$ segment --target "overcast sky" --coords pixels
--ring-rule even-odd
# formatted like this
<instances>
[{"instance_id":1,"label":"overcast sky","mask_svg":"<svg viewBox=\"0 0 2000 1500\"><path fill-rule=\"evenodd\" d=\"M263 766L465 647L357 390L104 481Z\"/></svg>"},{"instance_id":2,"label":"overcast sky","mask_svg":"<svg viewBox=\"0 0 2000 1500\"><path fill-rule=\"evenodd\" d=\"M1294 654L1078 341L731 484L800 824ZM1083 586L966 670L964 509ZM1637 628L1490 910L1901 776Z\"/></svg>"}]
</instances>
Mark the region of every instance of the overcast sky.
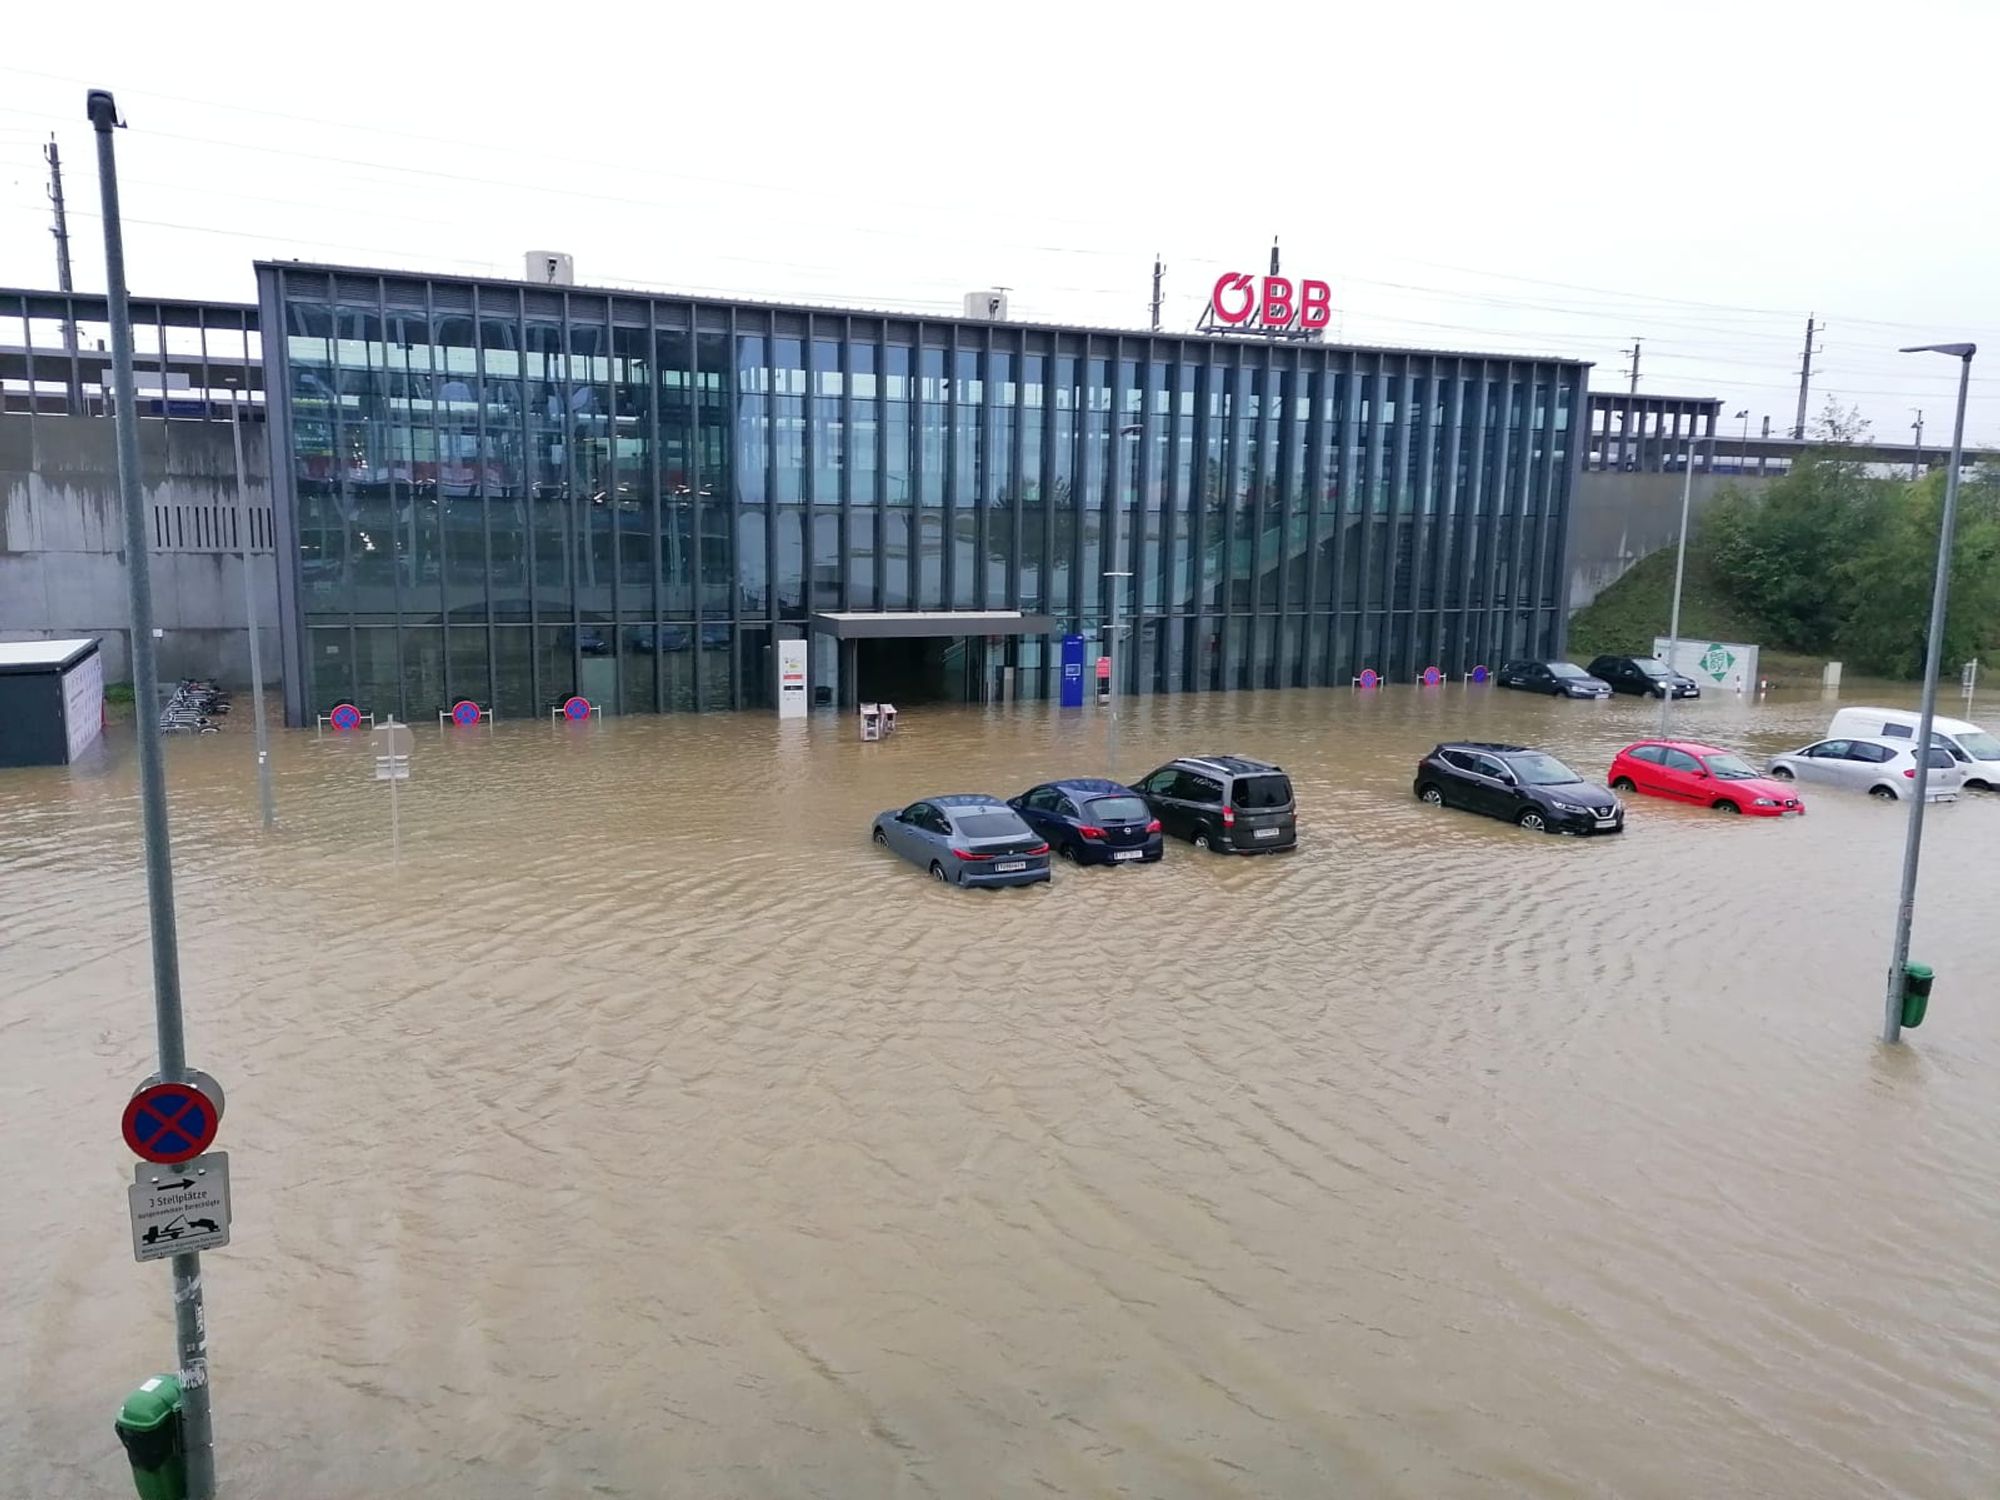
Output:
<instances>
[{"instance_id":1,"label":"overcast sky","mask_svg":"<svg viewBox=\"0 0 2000 1500\"><path fill-rule=\"evenodd\" d=\"M251 300L256 257L517 276L528 248L571 251L580 282L942 312L972 288L1005 285L1020 318L1144 327L1154 252L1167 259L1166 328L1191 328L1219 272L1259 271L1276 232L1290 273L1333 283L1336 338L1357 343L1557 354L1596 361L1595 389L1624 389L1625 349L1641 340L1641 390L1718 397L1781 433L1792 423L1806 316L1826 324L1811 398L1859 405L1880 441L1909 441L1912 406L1924 408L1927 445L1948 442L1955 369L1946 358L1897 355L1898 344L1973 338L1991 347L1974 369L1969 440L2000 445L2000 204L1985 83L2000 47L2000 5L1988 0L1712 4L1498 3L1203 5L449 6L347 0L330 7L10 6L0 47L0 285L56 284L41 145L54 130L64 155L78 286L102 289L101 225L84 86L112 87L131 127L117 136L131 284L138 294Z\"/></svg>"}]
</instances>

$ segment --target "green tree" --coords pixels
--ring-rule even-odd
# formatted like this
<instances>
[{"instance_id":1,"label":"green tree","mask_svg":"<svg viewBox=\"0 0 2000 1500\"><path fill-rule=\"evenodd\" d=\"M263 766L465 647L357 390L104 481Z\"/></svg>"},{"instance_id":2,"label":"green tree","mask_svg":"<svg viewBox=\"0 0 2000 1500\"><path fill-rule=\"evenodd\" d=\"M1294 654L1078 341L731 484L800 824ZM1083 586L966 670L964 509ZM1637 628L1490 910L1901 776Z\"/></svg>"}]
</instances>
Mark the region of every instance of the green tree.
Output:
<instances>
[{"instance_id":1,"label":"green tree","mask_svg":"<svg viewBox=\"0 0 2000 1500\"><path fill-rule=\"evenodd\" d=\"M1821 449L1802 456L1790 473L1754 496L1732 488L1719 496L1704 517L1699 538L1721 587L1739 607L1767 621L1775 644L1794 650L1822 650L1839 635L1853 606L1852 582L1841 570L1881 525L1892 485L1869 477L1865 467Z\"/></svg>"},{"instance_id":2,"label":"green tree","mask_svg":"<svg viewBox=\"0 0 2000 1500\"><path fill-rule=\"evenodd\" d=\"M1866 671L1906 678L1922 676L1942 511L1944 474L1935 472L1920 482L1895 485L1896 498L1863 543L1838 569L1840 591L1848 598L1847 617L1834 640L1839 651ZM1961 485L1942 664L1945 672L2000 645L2000 490L1991 479Z\"/></svg>"}]
</instances>

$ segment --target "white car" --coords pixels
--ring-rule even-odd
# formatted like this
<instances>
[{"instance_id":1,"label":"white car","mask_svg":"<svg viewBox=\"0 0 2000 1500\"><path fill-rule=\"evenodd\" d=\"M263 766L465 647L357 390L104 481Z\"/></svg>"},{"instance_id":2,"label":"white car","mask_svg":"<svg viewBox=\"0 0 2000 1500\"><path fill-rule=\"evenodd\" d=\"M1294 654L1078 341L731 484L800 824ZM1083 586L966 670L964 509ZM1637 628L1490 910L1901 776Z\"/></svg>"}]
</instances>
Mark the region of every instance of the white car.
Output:
<instances>
[{"instance_id":1,"label":"white car","mask_svg":"<svg viewBox=\"0 0 2000 1500\"><path fill-rule=\"evenodd\" d=\"M1965 771L1965 788L1977 791L2000 791L2000 739L1967 721L1936 714L1933 720L1934 742L1950 750ZM1914 742L1921 716L1915 711L1873 707L1846 707L1837 711L1827 730L1828 736L1859 736Z\"/></svg>"},{"instance_id":2,"label":"white car","mask_svg":"<svg viewBox=\"0 0 2000 1500\"><path fill-rule=\"evenodd\" d=\"M1914 745L1907 740L1862 736L1824 740L1770 760L1769 774L1777 779L1821 782L1858 791L1883 799L1905 799L1913 793L1917 768ZM1932 746L1926 799L1933 802L1956 801L1966 776L1958 761L1942 746Z\"/></svg>"}]
</instances>

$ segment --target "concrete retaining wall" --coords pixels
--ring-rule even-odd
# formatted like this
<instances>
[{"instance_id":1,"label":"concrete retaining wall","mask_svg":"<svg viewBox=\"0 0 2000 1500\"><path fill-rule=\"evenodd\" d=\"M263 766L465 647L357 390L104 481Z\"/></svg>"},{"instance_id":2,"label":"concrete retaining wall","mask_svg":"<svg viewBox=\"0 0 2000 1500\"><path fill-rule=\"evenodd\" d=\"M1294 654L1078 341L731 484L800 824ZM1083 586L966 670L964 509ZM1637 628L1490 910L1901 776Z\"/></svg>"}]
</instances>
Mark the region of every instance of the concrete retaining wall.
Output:
<instances>
[{"instance_id":1,"label":"concrete retaining wall","mask_svg":"<svg viewBox=\"0 0 2000 1500\"><path fill-rule=\"evenodd\" d=\"M102 638L106 681L130 681L129 622L123 522L117 487L114 423L100 417L0 415L0 639L94 636ZM151 533L150 568L161 679L200 677L247 685L248 653L236 503L232 443L226 422L142 421L139 429L140 467ZM280 668L274 560L270 552L268 473L263 425L246 423L243 434L249 485L251 545L256 568L264 670L275 683Z\"/></svg>"},{"instance_id":2,"label":"concrete retaining wall","mask_svg":"<svg viewBox=\"0 0 2000 1500\"><path fill-rule=\"evenodd\" d=\"M1645 556L1677 543L1684 476L1665 473L1584 472L1580 477L1572 513L1571 562L1567 603L1572 612L1587 605ZM1697 528L1701 514L1723 488L1733 486L1749 493L1760 490L1771 481L1740 477L1696 475L1691 496L1691 530Z\"/></svg>"}]
</instances>

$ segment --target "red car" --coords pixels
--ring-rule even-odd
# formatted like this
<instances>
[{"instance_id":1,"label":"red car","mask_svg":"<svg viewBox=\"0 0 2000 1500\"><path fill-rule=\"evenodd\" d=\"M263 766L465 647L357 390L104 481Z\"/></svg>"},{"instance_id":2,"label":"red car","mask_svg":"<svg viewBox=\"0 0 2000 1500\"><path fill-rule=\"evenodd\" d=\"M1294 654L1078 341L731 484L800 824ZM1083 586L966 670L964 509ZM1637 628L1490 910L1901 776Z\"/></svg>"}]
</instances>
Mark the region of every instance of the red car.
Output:
<instances>
[{"instance_id":1,"label":"red car","mask_svg":"<svg viewBox=\"0 0 2000 1500\"><path fill-rule=\"evenodd\" d=\"M1639 792L1735 814L1779 817L1803 814L1804 802L1790 784L1765 777L1735 754L1716 747L1691 742L1645 741L1628 746L1617 755L1610 768L1608 782L1613 792Z\"/></svg>"}]
</instances>

